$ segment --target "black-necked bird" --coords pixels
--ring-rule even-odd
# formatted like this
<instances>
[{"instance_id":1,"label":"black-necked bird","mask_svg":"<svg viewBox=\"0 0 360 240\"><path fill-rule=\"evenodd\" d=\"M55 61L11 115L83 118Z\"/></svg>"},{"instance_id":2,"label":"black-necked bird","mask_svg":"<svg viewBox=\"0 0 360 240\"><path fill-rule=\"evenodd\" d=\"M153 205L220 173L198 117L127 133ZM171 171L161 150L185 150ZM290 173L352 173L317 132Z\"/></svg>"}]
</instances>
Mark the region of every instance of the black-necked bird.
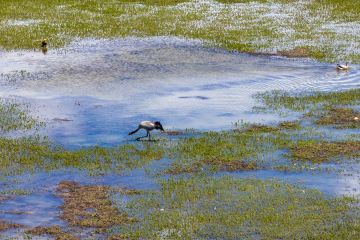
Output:
<instances>
[{"instance_id":1,"label":"black-necked bird","mask_svg":"<svg viewBox=\"0 0 360 240\"><path fill-rule=\"evenodd\" d=\"M150 141L150 131L151 131L155 129L163 131L166 131L163 128L162 124L158 121L154 122L148 121L142 121L139 125L137 129L129 133L129 135L131 135L135 133L141 129L145 129L147 131L147 135L142 137L139 137L135 140L138 140L145 137L148 137Z\"/></svg>"},{"instance_id":2,"label":"black-necked bird","mask_svg":"<svg viewBox=\"0 0 360 240\"><path fill-rule=\"evenodd\" d=\"M337 69L340 70L348 70L349 68L348 63L347 61L345 65L341 64L337 64Z\"/></svg>"}]
</instances>

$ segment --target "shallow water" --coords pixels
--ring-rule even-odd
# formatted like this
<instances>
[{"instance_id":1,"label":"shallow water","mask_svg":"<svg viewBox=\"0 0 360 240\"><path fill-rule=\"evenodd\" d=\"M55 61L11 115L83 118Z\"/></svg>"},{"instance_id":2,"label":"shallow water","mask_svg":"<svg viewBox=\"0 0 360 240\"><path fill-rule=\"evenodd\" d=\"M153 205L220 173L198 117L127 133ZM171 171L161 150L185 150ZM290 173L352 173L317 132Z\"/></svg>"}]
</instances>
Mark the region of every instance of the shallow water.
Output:
<instances>
[{"instance_id":1,"label":"shallow water","mask_svg":"<svg viewBox=\"0 0 360 240\"><path fill-rule=\"evenodd\" d=\"M110 146L134 139L126 134L137 127L138 122L144 120L160 120L166 129L178 129L193 128L202 130L227 129L239 120L261 123L279 121L281 117L270 114L258 114L251 111L255 103L252 95L260 91L279 89L294 91L329 90L341 90L360 87L360 66L353 66L350 72L337 72L332 64L320 63L305 59L287 59L279 57L254 56L205 47L200 42L174 38L157 37L144 39L130 38L115 40L86 40L57 51L50 50L46 56L39 52L14 52L0 53L0 97L11 98L30 103L34 115L47 122L46 128L40 131L45 135L69 148L95 145ZM120 175L108 174L101 176L90 176L83 172L75 170L62 170L10 177L0 181L1 189L29 189L32 193L5 200L0 205L0 219L16 222L32 227L40 225L65 225L58 217L61 200L54 195L56 186L61 180L73 180L85 184L101 184L139 189L154 189L158 187L156 179L141 168ZM265 170L231 173L226 173L237 177L276 178L288 182L311 188L316 188L328 195L359 195L360 187L359 164L346 166L346 171L342 173L314 172L284 172ZM169 162L165 159L147 167L152 170ZM331 134L337 137L345 135L340 131Z\"/></svg>"},{"instance_id":2,"label":"shallow water","mask_svg":"<svg viewBox=\"0 0 360 240\"><path fill-rule=\"evenodd\" d=\"M305 188L317 189L324 193L327 196L335 196L344 195L358 197L360 196L360 173L358 170L360 166L359 164L355 164L350 167L348 165L348 170L349 174L340 173L320 172L315 171L313 172L304 171L302 172L286 172L271 170L246 171L242 172L224 173L220 175L228 175L237 177L246 178L251 177L261 179L275 179L283 181L288 183L295 184L301 186Z\"/></svg>"},{"instance_id":3,"label":"shallow water","mask_svg":"<svg viewBox=\"0 0 360 240\"><path fill-rule=\"evenodd\" d=\"M115 40L86 40L57 51L50 50L46 56L39 52L17 52L1 53L0 60L0 97L16 96L32 103L37 115L49 123L46 134L66 146L113 145L130 139L126 133L137 127L137 123L142 120L160 120L166 128L183 129L187 128L206 129L226 129L231 127L231 123L241 120L253 122L267 122L279 120L277 116L266 114L255 114L251 112L255 102L251 96L256 92L277 89L294 91L313 90L342 90L360 86L360 66L352 66L352 70L347 72L337 72L332 64L320 63L305 59L288 59L279 57L255 56L206 47L199 42L175 38L156 37L144 39L130 38ZM72 121L56 121L52 119L66 119Z\"/></svg>"},{"instance_id":4,"label":"shallow water","mask_svg":"<svg viewBox=\"0 0 360 240\"><path fill-rule=\"evenodd\" d=\"M59 219L60 211L60 207L63 203L61 199L56 196L56 186L62 181L74 181L84 185L104 185L129 189L146 190L158 189L159 187L156 179L145 170L150 169L154 171L168 165L168 159L163 159L159 161L154 161L145 168L134 169L130 171L126 171L122 174L114 174L110 173L103 175L97 175L93 176L81 171L72 169L64 169L48 172L39 172L8 177L0 182L1 190L4 191L15 189L25 189L30 191L26 194L18 196L9 194L9 199L2 201L0 205L0 219L22 224L29 227L58 225L61 226L66 226L66 223ZM117 205L129 199L117 196Z\"/></svg>"}]
</instances>

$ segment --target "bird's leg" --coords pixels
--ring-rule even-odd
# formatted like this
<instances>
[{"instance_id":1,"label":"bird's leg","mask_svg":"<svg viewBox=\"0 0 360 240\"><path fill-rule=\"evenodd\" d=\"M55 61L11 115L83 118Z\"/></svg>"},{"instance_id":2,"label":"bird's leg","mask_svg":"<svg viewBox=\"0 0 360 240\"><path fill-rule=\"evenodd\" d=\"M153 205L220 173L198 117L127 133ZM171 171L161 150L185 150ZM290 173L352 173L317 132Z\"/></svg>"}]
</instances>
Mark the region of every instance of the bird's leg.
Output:
<instances>
[{"instance_id":1,"label":"bird's leg","mask_svg":"<svg viewBox=\"0 0 360 240\"><path fill-rule=\"evenodd\" d=\"M151 139L150 132L148 130L148 139L150 142Z\"/></svg>"},{"instance_id":2,"label":"bird's leg","mask_svg":"<svg viewBox=\"0 0 360 240\"><path fill-rule=\"evenodd\" d=\"M137 129L129 133L128 135L131 135L135 133L141 129L139 126Z\"/></svg>"},{"instance_id":3,"label":"bird's leg","mask_svg":"<svg viewBox=\"0 0 360 240\"><path fill-rule=\"evenodd\" d=\"M149 131L147 131L147 135L145 136L139 137L135 140L140 140L141 138L145 138L149 136L150 132L149 134Z\"/></svg>"}]
</instances>

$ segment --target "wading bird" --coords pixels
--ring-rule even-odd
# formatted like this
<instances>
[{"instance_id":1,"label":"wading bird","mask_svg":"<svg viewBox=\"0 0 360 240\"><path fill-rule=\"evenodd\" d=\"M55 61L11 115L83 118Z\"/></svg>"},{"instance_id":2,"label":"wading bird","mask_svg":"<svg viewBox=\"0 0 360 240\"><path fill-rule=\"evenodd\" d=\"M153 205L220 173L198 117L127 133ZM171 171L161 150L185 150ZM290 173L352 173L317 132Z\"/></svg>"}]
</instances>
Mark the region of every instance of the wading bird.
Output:
<instances>
[{"instance_id":1,"label":"wading bird","mask_svg":"<svg viewBox=\"0 0 360 240\"><path fill-rule=\"evenodd\" d=\"M48 48L47 49L48 42L47 44L47 39L43 39L41 42L41 50L44 55L47 54Z\"/></svg>"},{"instance_id":2,"label":"wading bird","mask_svg":"<svg viewBox=\"0 0 360 240\"><path fill-rule=\"evenodd\" d=\"M47 46L47 39L43 39L41 42L41 46L42 48L46 48Z\"/></svg>"},{"instance_id":3,"label":"wading bird","mask_svg":"<svg viewBox=\"0 0 360 240\"><path fill-rule=\"evenodd\" d=\"M159 121L154 122L148 121L142 121L139 125L137 129L129 133L129 135L131 135L135 133L141 129L145 129L147 131L147 135L145 136L136 138L136 140L140 140L141 138L148 137L149 141L150 139L150 131L154 130L155 129L163 131L166 131L163 128L163 127Z\"/></svg>"},{"instance_id":4,"label":"wading bird","mask_svg":"<svg viewBox=\"0 0 360 240\"><path fill-rule=\"evenodd\" d=\"M341 64L337 64L337 70L348 70L349 68L348 63L347 61L345 65Z\"/></svg>"}]
</instances>

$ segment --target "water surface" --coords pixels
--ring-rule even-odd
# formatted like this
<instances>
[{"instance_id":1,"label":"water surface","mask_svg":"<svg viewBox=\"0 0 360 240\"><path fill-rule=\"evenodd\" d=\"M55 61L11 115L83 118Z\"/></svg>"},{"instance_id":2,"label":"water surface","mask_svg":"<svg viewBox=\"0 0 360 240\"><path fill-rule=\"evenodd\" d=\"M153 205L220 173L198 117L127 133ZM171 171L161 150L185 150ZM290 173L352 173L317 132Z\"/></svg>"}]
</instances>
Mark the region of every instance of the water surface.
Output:
<instances>
[{"instance_id":1,"label":"water surface","mask_svg":"<svg viewBox=\"0 0 360 240\"><path fill-rule=\"evenodd\" d=\"M51 138L67 146L113 145L129 139L126 133L135 128L138 122L144 120L160 120L166 128L175 129L194 128L203 130L210 129L229 129L232 123L241 120L253 122L269 122L279 120L277 116L266 114L255 114L250 111L255 103L252 95L260 91L279 89L292 91L333 90L341 90L359 87L360 67L355 65L347 72L337 72L333 64L321 63L306 59L288 59L280 57L254 56L207 47L199 41L191 41L177 38L156 37L144 39L130 38L111 40L84 40L60 50L50 50L46 56L39 52L13 52L1 53L0 69L0 97L16 96L32 103L37 115L49 122L47 130ZM52 119L72 120L70 121L57 121Z\"/></svg>"}]
</instances>

